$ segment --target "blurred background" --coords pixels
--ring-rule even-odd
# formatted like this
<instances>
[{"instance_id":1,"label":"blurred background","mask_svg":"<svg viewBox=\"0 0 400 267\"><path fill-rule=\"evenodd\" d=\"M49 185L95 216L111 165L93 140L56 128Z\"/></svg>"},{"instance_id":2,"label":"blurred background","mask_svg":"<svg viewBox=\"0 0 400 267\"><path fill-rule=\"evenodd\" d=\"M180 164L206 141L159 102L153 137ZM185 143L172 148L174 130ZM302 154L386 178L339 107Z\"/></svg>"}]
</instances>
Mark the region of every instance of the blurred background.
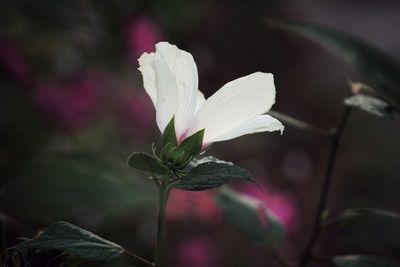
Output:
<instances>
[{"instance_id":1,"label":"blurred background","mask_svg":"<svg viewBox=\"0 0 400 267\"><path fill-rule=\"evenodd\" d=\"M256 71L274 73L278 99L273 109L323 128L336 126L344 110L343 99L350 94L348 80L362 81L363 77L341 60L316 44L297 36L271 29L262 24L265 18L315 22L343 30L379 47L400 61L399 1L296 0L288 1L186 1L180 0L158 1L130 1L126 0L100 1L79 0L61 1L2 0L0 15L0 212L5 221L8 246L16 244L20 237L32 237L38 229L58 220L71 222L113 241L147 258L152 258L155 242L157 193L153 183L145 175L127 167L126 158L134 151L150 152L152 143L160 146L160 134L156 126L154 108L143 87L136 59L144 52L151 52L158 41L165 40L193 54L199 71L200 90L208 97L227 82ZM261 201L277 215L287 230L287 238L280 248L281 253L293 259L298 259L308 238L327 159L328 138L287 126L282 136L277 133L252 135L214 145L208 153L250 170L264 186L264 191L253 184L233 183L236 189ZM333 214L345 208L362 206L400 211L398 192L399 185L400 128L398 123L355 111L349 121L340 147L328 206ZM242 266L275 266L266 249L249 240L225 222L213 200L215 190L196 193L174 190L170 199L167 216L167 266L191 267ZM101 266L129 266L131 259L121 259ZM96 263L86 263L82 266L100 266ZM37 266L45 266L39 259Z\"/></svg>"}]
</instances>

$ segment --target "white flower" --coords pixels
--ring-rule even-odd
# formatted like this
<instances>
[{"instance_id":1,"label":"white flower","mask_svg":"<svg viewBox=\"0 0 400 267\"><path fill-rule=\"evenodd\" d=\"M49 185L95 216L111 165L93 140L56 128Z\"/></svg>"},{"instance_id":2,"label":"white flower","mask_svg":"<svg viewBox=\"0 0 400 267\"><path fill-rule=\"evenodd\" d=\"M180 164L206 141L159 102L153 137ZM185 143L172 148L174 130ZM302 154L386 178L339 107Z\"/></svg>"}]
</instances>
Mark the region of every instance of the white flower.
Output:
<instances>
[{"instance_id":1,"label":"white flower","mask_svg":"<svg viewBox=\"0 0 400 267\"><path fill-rule=\"evenodd\" d=\"M157 124L162 134L173 115L175 119L175 131L179 143L199 130L205 129L203 143L203 147L215 142L232 139L247 134L259 132L280 130L282 132L284 127L277 119L265 114L275 102L275 88L272 74L268 73L257 72L237 79L226 84L206 100L203 95L198 89L198 75L197 68L192 55L166 42L161 42L156 45L156 53L144 53L139 59L139 69L143 76L144 86L155 107Z\"/></svg>"}]
</instances>

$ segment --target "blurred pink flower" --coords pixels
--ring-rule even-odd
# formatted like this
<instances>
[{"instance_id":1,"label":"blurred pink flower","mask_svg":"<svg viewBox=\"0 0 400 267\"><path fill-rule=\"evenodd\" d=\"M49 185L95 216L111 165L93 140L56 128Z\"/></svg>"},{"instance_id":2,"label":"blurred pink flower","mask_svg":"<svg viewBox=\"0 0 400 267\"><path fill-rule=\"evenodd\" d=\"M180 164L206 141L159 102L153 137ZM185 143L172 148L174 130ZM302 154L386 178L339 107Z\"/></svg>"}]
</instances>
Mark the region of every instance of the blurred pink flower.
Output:
<instances>
[{"instance_id":1,"label":"blurred pink flower","mask_svg":"<svg viewBox=\"0 0 400 267\"><path fill-rule=\"evenodd\" d=\"M85 73L74 79L65 81L57 80L49 80L39 83L35 97L35 101L40 111L42 111L46 117L60 127L68 130L72 130L83 127L96 111L99 105L100 96L105 82L104 76L99 73Z\"/></svg>"},{"instance_id":2,"label":"blurred pink flower","mask_svg":"<svg viewBox=\"0 0 400 267\"><path fill-rule=\"evenodd\" d=\"M294 198L290 194L281 192L274 192L270 187L266 186L263 188L259 188L253 185L243 185L240 191L244 194L259 201L265 205L268 209L270 211L275 214L277 218L281 221L285 228L288 233L294 233L297 229L298 225L297 216L297 209Z\"/></svg>"},{"instance_id":3,"label":"blurred pink flower","mask_svg":"<svg viewBox=\"0 0 400 267\"><path fill-rule=\"evenodd\" d=\"M127 47L131 59L136 65L137 58L141 56L144 52L151 52L154 50L155 44L161 40L161 32L160 28L152 18L145 16L140 16L129 21L125 27L125 32Z\"/></svg>"},{"instance_id":4,"label":"blurred pink flower","mask_svg":"<svg viewBox=\"0 0 400 267\"><path fill-rule=\"evenodd\" d=\"M0 40L0 66L3 66L5 70L9 72L17 82L24 86L30 86L32 81L31 73L30 69L25 57L21 51L18 46L8 41Z\"/></svg>"},{"instance_id":5,"label":"blurred pink flower","mask_svg":"<svg viewBox=\"0 0 400 267\"><path fill-rule=\"evenodd\" d=\"M130 131L137 133L147 134L153 127L153 123L155 115L154 109L150 100L146 93L138 93L137 94L126 96L124 94L118 102L119 106L118 108L119 112L118 116L124 128ZM127 91L135 91L131 89Z\"/></svg>"},{"instance_id":6,"label":"blurred pink flower","mask_svg":"<svg viewBox=\"0 0 400 267\"><path fill-rule=\"evenodd\" d=\"M176 252L176 258L177 266L184 267L209 267L218 266L216 263L216 247L214 246L214 242L205 236L186 237L182 242L177 245Z\"/></svg>"},{"instance_id":7,"label":"blurred pink flower","mask_svg":"<svg viewBox=\"0 0 400 267\"><path fill-rule=\"evenodd\" d=\"M205 191L195 192L179 190L173 190L168 201L167 210L167 215L166 213L167 220L175 221L179 221L186 220L189 218L193 218L199 221L205 222L209 224L211 223L218 224L222 221L222 217L220 212L214 202L214 192L209 190Z\"/></svg>"}]
</instances>

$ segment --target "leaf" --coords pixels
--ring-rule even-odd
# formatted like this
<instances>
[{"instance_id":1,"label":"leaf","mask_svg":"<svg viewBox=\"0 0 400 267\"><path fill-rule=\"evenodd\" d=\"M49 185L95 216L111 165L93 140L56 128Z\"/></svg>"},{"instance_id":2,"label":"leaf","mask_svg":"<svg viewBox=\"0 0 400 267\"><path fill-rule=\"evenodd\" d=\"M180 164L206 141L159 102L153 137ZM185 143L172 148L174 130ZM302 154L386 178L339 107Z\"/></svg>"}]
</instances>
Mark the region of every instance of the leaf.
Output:
<instances>
[{"instance_id":1,"label":"leaf","mask_svg":"<svg viewBox=\"0 0 400 267\"><path fill-rule=\"evenodd\" d=\"M332 222L326 225L324 231L325 237L334 249L338 250L342 253L350 254L379 253L391 254L396 256L400 256L400 215L398 214L382 210L362 208L346 210L342 213Z\"/></svg>"},{"instance_id":2,"label":"leaf","mask_svg":"<svg viewBox=\"0 0 400 267\"><path fill-rule=\"evenodd\" d=\"M185 151L186 154L189 155L193 157L197 155L201 152L202 145L204 134L205 129L202 129L184 140L179 146L179 149Z\"/></svg>"},{"instance_id":3,"label":"leaf","mask_svg":"<svg viewBox=\"0 0 400 267\"><path fill-rule=\"evenodd\" d=\"M154 157L146 153L142 152L134 152L128 159L128 165L132 168L138 169L144 171L151 173L163 175L168 173L169 169L163 165Z\"/></svg>"},{"instance_id":4,"label":"leaf","mask_svg":"<svg viewBox=\"0 0 400 267\"><path fill-rule=\"evenodd\" d=\"M353 255L349 255L347 256L338 256L334 258L334 262L336 266L343 267L400 267L400 262L396 260L388 258L375 256L369 256Z\"/></svg>"},{"instance_id":5,"label":"leaf","mask_svg":"<svg viewBox=\"0 0 400 267\"><path fill-rule=\"evenodd\" d=\"M236 166L229 162L218 161L218 162L209 161L207 162L201 163L190 169L186 176L183 177L175 186L177 189L193 191L198 191L210 189L214 188L219 187L227 183L233 179L237 179L254 180L254 177L246 170L240 167Z\"/></svg>"},{"instance_id":6,"label":"leaf","mask_svg":"<svg viewBox=\"0 0 400 267\"><path fill-rule=\"evenodd\" d=\"M249 197L239 194L231 189L223 188L220 194L216 196L215 201L217 205L222 211L226 220L235 226L250 238L268 247L274 247L280 243L285 237L285 232L283 227L274 214L270 212L259 202Z\"/></svg>"},{"instance_id":7,"label":"leaf","mask_svg":"<svg viewBox=\"0 0 400 267\"><path fill-rule=\"evenodd\" d=\"M122 158L105 157L86 153L84 154L56 155L49 155L32 159L26 164L20 166L19 174L7 184L1 197L0 201L2 209L12 210L14 215L28 220L37 224L46 225L60 218L68 218L75 221L86 222L92 225L102 223L107 216L117 216L127 211L132 212L145 206L156 206L157 200L153 197L157 194L153 184L146 179L142 179L143 174L139 175L126 166ZM23 188L32 190L21 190Z\"/></svg>"},{"instance_id":8,"label":"leaf","mask_svg":"<svg viewBox=\"0 0 400 267\"><path fill-rule=\"evenodd\" d=\"M85 260L96 261L107 261L119 257L125 250L120 246L110 241L104 239L88 231L66 222L60 222L54 223L36 237L25 241L13 247L22 251L26 251L34 248L44 250L50 250L55 249L64 251Z\"/></svg>"},{"instance_id":9,"label":"leaf","mask_svg":"<svg viewBox=\"0 0 400 267\"><path fill-rule=\"evenodd\" d=\"M165 145L170 144L173 146L177 146L177 139L176 134L174 121L174 117L172 117L172 118L165 128L163 135L163 146L167 146Z\"/></svg>"},{"instance_id":10,"label":"leaf","mask_svg":"<svg viewBox=\"0 0 400 267\"><path fill-rule=\"evenodd\" d=\"M370 114L380 117L393 117L393 111L391 107L387 102L383 101L378 98L371 96L362 94L358 94L345 99L344 103L349 106L358 108Z\"/></svg>"},{"instance_id":11,"label":"leaf","mask_svg":"<svg viewBox=\"0 0 400 267\"><path fill-rule=\"evenodd\" d=\"M377 48L352 35L321 25L310 23L293 23L278 21L271 21L267 24L275 28L291 32L312 40L325 47L345 60L353 66L364 75L370 85L374 88L390 103L398 108L400 107L400 66L398 62L384 52Z\"/></svg>"}]
</instances>

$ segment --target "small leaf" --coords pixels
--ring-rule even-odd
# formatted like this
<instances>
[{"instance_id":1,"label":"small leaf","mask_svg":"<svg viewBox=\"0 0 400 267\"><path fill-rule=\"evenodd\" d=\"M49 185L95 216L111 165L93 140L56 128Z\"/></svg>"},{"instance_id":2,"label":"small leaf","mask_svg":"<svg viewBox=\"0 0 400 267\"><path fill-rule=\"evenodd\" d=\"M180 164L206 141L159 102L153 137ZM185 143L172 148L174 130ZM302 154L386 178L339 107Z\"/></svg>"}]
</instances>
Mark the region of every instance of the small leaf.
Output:
<instances>
[{"instance_id":1,"label":"small leaf","mask_svg":"<svg viewBox=\"0 0 400 267\"><path fill-rule=\"evenodd\" d=\"M267 25L280 29L295 33L301 36L312 40L325 47L345 60L362 73L372 87L379 91L383 98L388 100L390 104L400 108L400 64L395 60L384 52L370 44L352 35L321 25L310 23L291 23L271 20Z\"/></svg>"},{"instance_id":2,"label":"small leaf","mask_svg":"<svg viewBox=\"0 0 400 267\"><path fill-rule=\"evenodd\" d=\"M215 198L215 202L222 211L226 220L235 226L250 238L268 247L273 247L279 244L284 239L285 233L284 229L280 222L276 219L275 215L270 212L259 202L252 198L241 195L230 189L224 188L219 195Z\"/></svg>"},{"instance_id":3,"label":"small leaf","mask_svg":"<svg viewBox=\"0 0 400 267\"><path fill-rule=\"evenodd\" d=\"M353 255L349 255L347 256L338 256L334 258L334 262L336 266L343 267L400 267L400 262L396 260L388 258L375 256L369 256Z\"/></svg>"},{"instance_id":4,"label":"small leaf","mask_svg":"<svg viewBox=\"0 0 400 267\"><path fill-rule=\"evenodd\" d=\"M176 134L174 121L174 117L172 117L172 118L165 128L163 135L163 145L166 146L167 144L171 144L173 146L177 146L177 139Z\"/></svg>"},{"instance_id":5,"label":"small leaf","mask_svg":"<svg viewBox=\"0 0 400 267\"><path fill-rule=\"evenodd\" d=\"M98 261L107 261L119 257L125 250L120 246L114 243L104 239L88 231L66 222L56 222L50 226L43 232L36 237L25 241L15 246L14 248L22 251L26 251L30 249L52 250L54 249L61 250L85 260Z\"/></svg>"},{"instance_id":6,"label":"small leaf","mask_svg":"<svg viewBox=\"0 0 400 267\"><path fill-rule=\"evenodd\" d=\"M168 168L164 166L154 157L146 153L142 152L135 152L129 157L128 161L128 165L133 168L152 173L157 174L163 175L169 172Z\"/></svg>"},{"instance_id":7,"label":"small leaf","mask_svg":"<svg viewBox=\"0 0 400 267\"><path fill-rule=\"evenodd\" d=\"M193 157L198 155L201 151L204 134L204 129L202 129L184 140L179 146L179 149L185 151L186 154Z\"/></svg>"},{"instance_id":8,"label":"small leaf","mask_svg":"<svg viewBox=\"0 0 400 267\"><path fill-rule=\"evenodd\" d=\"M329 223L325 226L324 234L331 246L342 253L350 254L369 253L383 253L395 255L400 255L400 215L398 214L382 210L360 208L347 210L340 214L333 222Z\"/></svg>"},{"instance_id":9,"label":"small leaf","mask_svg":"<svg viewBox=\"0 0 400 267\"><path fill-rule=\"evenodd\" d=\"M230 163L221 161L217 162L208 161L208 162L201 163L191 169L175 186L175 188L183 190L195 191L199 191L219 187L227 183L233 179L237 179L254 180L254 177L246 170Z\"/></svg>"},{"instance_id":10,"label":"small leaf","mask_svg":"<svg viewBox=\"0 0 400 267\"><path fill-rule=\"evenodd\" d=\"M344 102L346 105L358 108L370 114L381 117L393 117L393 111L389 104L386 102L378 98L371 96L362 94L358 94L345 99Z\"/></svg>"}]
</instances>

